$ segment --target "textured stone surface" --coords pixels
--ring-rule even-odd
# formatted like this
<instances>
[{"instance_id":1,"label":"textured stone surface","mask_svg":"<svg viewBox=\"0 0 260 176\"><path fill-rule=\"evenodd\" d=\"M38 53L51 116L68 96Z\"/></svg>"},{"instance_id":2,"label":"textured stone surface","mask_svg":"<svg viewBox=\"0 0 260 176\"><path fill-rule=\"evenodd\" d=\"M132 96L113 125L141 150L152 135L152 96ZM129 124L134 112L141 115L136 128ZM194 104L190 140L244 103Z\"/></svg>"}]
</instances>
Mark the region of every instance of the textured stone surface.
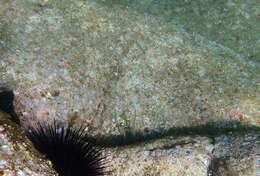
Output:
<instances>
[{"instance_id":1,"label":"textured stone surface","mask_svg":"<svg viewBox=\"0 0 260 176\"><path fill-rule=\"evenodd\" d=\"M124 0L105 0L101 1L89 0L82 1L78 0L0 0L0 85L4 83L14 88L16 96L16 110L21 118L24 128L28 122L36 120L46 121L55 118L61 121L86 125L91 134L124 135L136 131L150 132L170 129L175 127L203 125L213 121L237 121L259 126L260 122L259 108L260 104L259 77L260 73L259 54L259 9L255 0L248 2L234 0L213 2L213 0L186 1ZM115 175L150 175L194 175L194 169L200 175L205 175L211 162L214 169L239 175L250 175L254 174L252 149L256 148L257 139L247 140L247 136L235 138L223 134L212 143L212 138L198 137L195 143L189 143L190 139L183 138L185 146L161 147L172 143L171 139L143 145L122 147L111 150L114 163ZM245 153L239 160L234 152ZM233 146L242 146L240 150ZM221 144L228 139L227 144ZM247 141L244 147L243 140Z\"/></svg>"},{"instance_id":2,"label":"textured stone surface","mask_svg":"<svg viewBox=\"0 0 260 176\"><path fill-rule=\"evenodd\" d=\"M217 138L215 142L210 139L204 137L168 138L149 143L143 143L137 146L133 146L115 149L111 151L112 158L112 167L114 171L113 175L132 176L159 176L208 176L207 174L211 172L218 176L252 176L256 175L256 162L260 147L257 141L260 135L253 134L249 134L244 136L240 136L224 135Z\"/></svg>"},{"instance_id":3,"label":"textured stone surface","mask_svg":"<svg viewBox=\"0 0 260 176\"><path fill-rule=\"evenodd\" d=\"M37 152L29 141L25 136L24 132L19 127L8 120L8 115L0 112L0 175L5 176L14 176L18 175L31 176L41 176L43 175L48 176L52 176L56 174L51 167L51 163L45 159Z\"/></svg>"},{"instance_id":4,"label":"textured stone surface","mask_svg":"<svg viewBox=\"0 0 260 176\"><path fill-rule=\"evenodd\" d=\"M259 124L259 64L245 60L233 54L218 46L210 45L199 38L193 40L190 34L183 31L177 20L165 21L160 17L128 7L128 2L125 4L108 1L101 3L94 1L74 1L66 0L62 2L49 0L45 1L35 0L24 0L20 1L1 1L1 61L1 72L8 80L13 79L18 99L20 96L21 113L25 120L31 120L35 117L45 119L54 118L87 124L96 133L121 133L127 129L132 130L150 128L168 128L174 126L184 126L203 124L210 121L221 120L236 120Z\"/></svg>"},{"instance_id":5,"label":"textured stone surface","mask_svg":"<svg viewBox=\"0 0 260 176\"><path fill-rule=\"evenodd\" d=\"M145 0L141 1L137 0L106 0L102 1L96 1L102 4L110 7L115 6L115 4L130 8L132 10L137 11L142 14L151 14L154 16L159 17L161 21L165 21L167 23L172 22L181 25L187 32L192 33L194 38L198 38L198 34L202 37L206 39L208 45L215 45L220 47L229 52L254 61L260 61L260 10L260 6L258 0L245 1L241 0L227 0L229 1L222 0L218 1L210 0L195 0L197 1L189 0L174 0L176 1L168 0L159 1L153 0Z\"/></svg>"}]
</instances>

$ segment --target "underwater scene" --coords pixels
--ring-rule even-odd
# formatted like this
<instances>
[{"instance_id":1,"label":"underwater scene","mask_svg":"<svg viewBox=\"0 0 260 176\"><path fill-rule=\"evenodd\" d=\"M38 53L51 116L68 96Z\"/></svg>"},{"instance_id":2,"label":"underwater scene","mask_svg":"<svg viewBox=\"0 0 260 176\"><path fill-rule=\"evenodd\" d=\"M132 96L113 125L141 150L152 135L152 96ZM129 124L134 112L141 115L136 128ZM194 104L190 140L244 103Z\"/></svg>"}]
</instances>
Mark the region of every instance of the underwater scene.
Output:
<instances>
[{"instance_id":1,"label":"underwater scene","mask_svg":"<svg viewBox=\"0 0 260 176\"><path fill-rule=\"evenodd\" d=\"M260 176L260 0L254 0L113 0L0 0L0 176L101 176L105 175L118 176Z\"/></svg>"}]
</instances>

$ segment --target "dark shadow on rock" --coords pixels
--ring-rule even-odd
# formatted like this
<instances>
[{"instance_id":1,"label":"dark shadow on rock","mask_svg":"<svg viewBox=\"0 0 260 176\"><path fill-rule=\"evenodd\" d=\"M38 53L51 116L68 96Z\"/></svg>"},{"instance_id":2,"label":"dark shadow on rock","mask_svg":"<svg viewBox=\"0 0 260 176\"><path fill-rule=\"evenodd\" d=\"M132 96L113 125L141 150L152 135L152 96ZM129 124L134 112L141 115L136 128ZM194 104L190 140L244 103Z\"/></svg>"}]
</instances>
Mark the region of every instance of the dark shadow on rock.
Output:
<instances>
[{"instance_id":1,"label":"dark shadow on rock","mask_svg":"<svg viewBox=\"0 0 260 176\"><path fill-rule=\"evenodd\" d=\"M20 122L18 117L14 109L13 100L14 102L14 95L13 90L10 89L6 87L0 87L0 110L6 113L7 113L11 116L11 120L19 124Z\"/></svg>"},{"instance_id":2,"label":"dark shadow on rock","mask_svg":"<svg viewBox=\"0 0 260 176\"><path fill-rule=\"evenodd\" d=\"M96 136L90 136L86 139L88 140L96 145L106 147L114 147L121 146L138 144L144 142L150 141L151 140L160 139L171 136L173 137L190 136L204 136L212 138L225 134L242 135L249 133L256 133L260 135L260 127L254 125L243 123L236 121L218 121L216 122L210 122L206 124L202 125L187 127L174 127L165 130L161 129L151 130L149 132L137 131L133 131L129 130L125 132L125 134L118 135Z\"/></svg>"},{"instance_id":3,"label":"dark shadow on rock","mask_svg":"<svg viewBox=\"0 0 260 176\"><path fill-rule=\"evenodd\" d=\"M138 144L144 142L157 139L160 139L171 136L173 137L190 136L204 136L213 138L223 134L227 134L242 135L248 133L256 133L260 135L260 127L255 125L244 123L237 121L216 121L214 122L209 122L205 124L201 125L186 127L174 127L167 129L154 129L142 131L141 130L137 131L136 130L128 129L124 134L116 135L91 136L87 136L86 139L96 145L104 147L112 147L130 145ZM11 115L11 120L19 124L19 118L15 112L13 102L14 98L14 94L12 90L8 88L4 87L0 87L0 110Z\"/></svg>"}]
</instances>

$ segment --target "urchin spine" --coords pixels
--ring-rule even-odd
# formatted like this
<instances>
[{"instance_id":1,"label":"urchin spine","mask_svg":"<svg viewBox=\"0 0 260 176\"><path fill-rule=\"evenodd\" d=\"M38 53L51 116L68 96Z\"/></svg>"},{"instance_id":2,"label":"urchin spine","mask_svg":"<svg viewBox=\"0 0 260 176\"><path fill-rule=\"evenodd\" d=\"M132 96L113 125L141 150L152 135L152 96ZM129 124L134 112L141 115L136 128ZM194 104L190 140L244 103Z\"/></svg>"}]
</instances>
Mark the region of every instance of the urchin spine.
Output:
<instances>
[{"instance_id":1,"label":"urchin spine","mask_svg":"<svg viewBox=\"0 0 260 176\"><path fill-rule=\"evenodd\" d=\"M81 127L70 126L66 127L59 125L55 122L53 124L48 124L38 123L37 125L29 127L27 131L27 135L34 145L41 153L45 154L47 158L51 160L54 168L59 174L61 176L99 176L106 175L110 172L107 171L106 157L103 153L103 149L95 146L87 140L87 133L85 132L85 128Z\"/></svg>"}]
</instances>

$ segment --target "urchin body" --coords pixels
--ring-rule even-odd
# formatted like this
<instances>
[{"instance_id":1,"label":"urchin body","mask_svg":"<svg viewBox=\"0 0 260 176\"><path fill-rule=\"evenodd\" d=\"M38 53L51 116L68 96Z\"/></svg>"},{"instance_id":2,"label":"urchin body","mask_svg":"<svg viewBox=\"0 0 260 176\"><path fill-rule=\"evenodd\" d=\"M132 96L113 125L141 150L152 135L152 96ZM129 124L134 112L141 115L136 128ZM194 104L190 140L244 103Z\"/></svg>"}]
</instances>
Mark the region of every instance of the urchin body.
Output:
<instances>
[{"instance_id":1,"label":"urchin body","mask_svg":"<svg viewBox=\"0 0 260 176\"><path fill-rule=\"evenodd\" d=\"M52 162L54 169L58 172L60 176L98 176L107 175L109 172L106 171L106 165L105 160L106 158L103 154L103 149L95 146L88 140L87 134L84 127L77 127L69 126L67 127L59 125L54 121L54 123L39 123L35 125L31 125L28 129L25 129L28 137L32 142L37 149L42 153ZM5 87L0 87L0 110L9 114L16 123L19 123L19 119L15 112L13 103L14 99L14 93L12 90Z\"/></svg>"},{"instance_id":2,"label":"urchin body","mask_svg":"<svg viewBox=\"0 0 260 176\"><path fill-rule=\"evenodd\" d=\"M46 124L40 123L35 126L28 129L27 134L28 138L32 141L34 145L41 153L45 154L47 158L51 160L54 168L59 174L61 176L98 176L105 175L109 172L104 171L106 170L105 156L103 154L103 149L94 146L89 142L87 140L87 135L83 127L73 127L71 126L65 127L58 125L55 122L51 124Z\"/></svg>"}]
</instances>

